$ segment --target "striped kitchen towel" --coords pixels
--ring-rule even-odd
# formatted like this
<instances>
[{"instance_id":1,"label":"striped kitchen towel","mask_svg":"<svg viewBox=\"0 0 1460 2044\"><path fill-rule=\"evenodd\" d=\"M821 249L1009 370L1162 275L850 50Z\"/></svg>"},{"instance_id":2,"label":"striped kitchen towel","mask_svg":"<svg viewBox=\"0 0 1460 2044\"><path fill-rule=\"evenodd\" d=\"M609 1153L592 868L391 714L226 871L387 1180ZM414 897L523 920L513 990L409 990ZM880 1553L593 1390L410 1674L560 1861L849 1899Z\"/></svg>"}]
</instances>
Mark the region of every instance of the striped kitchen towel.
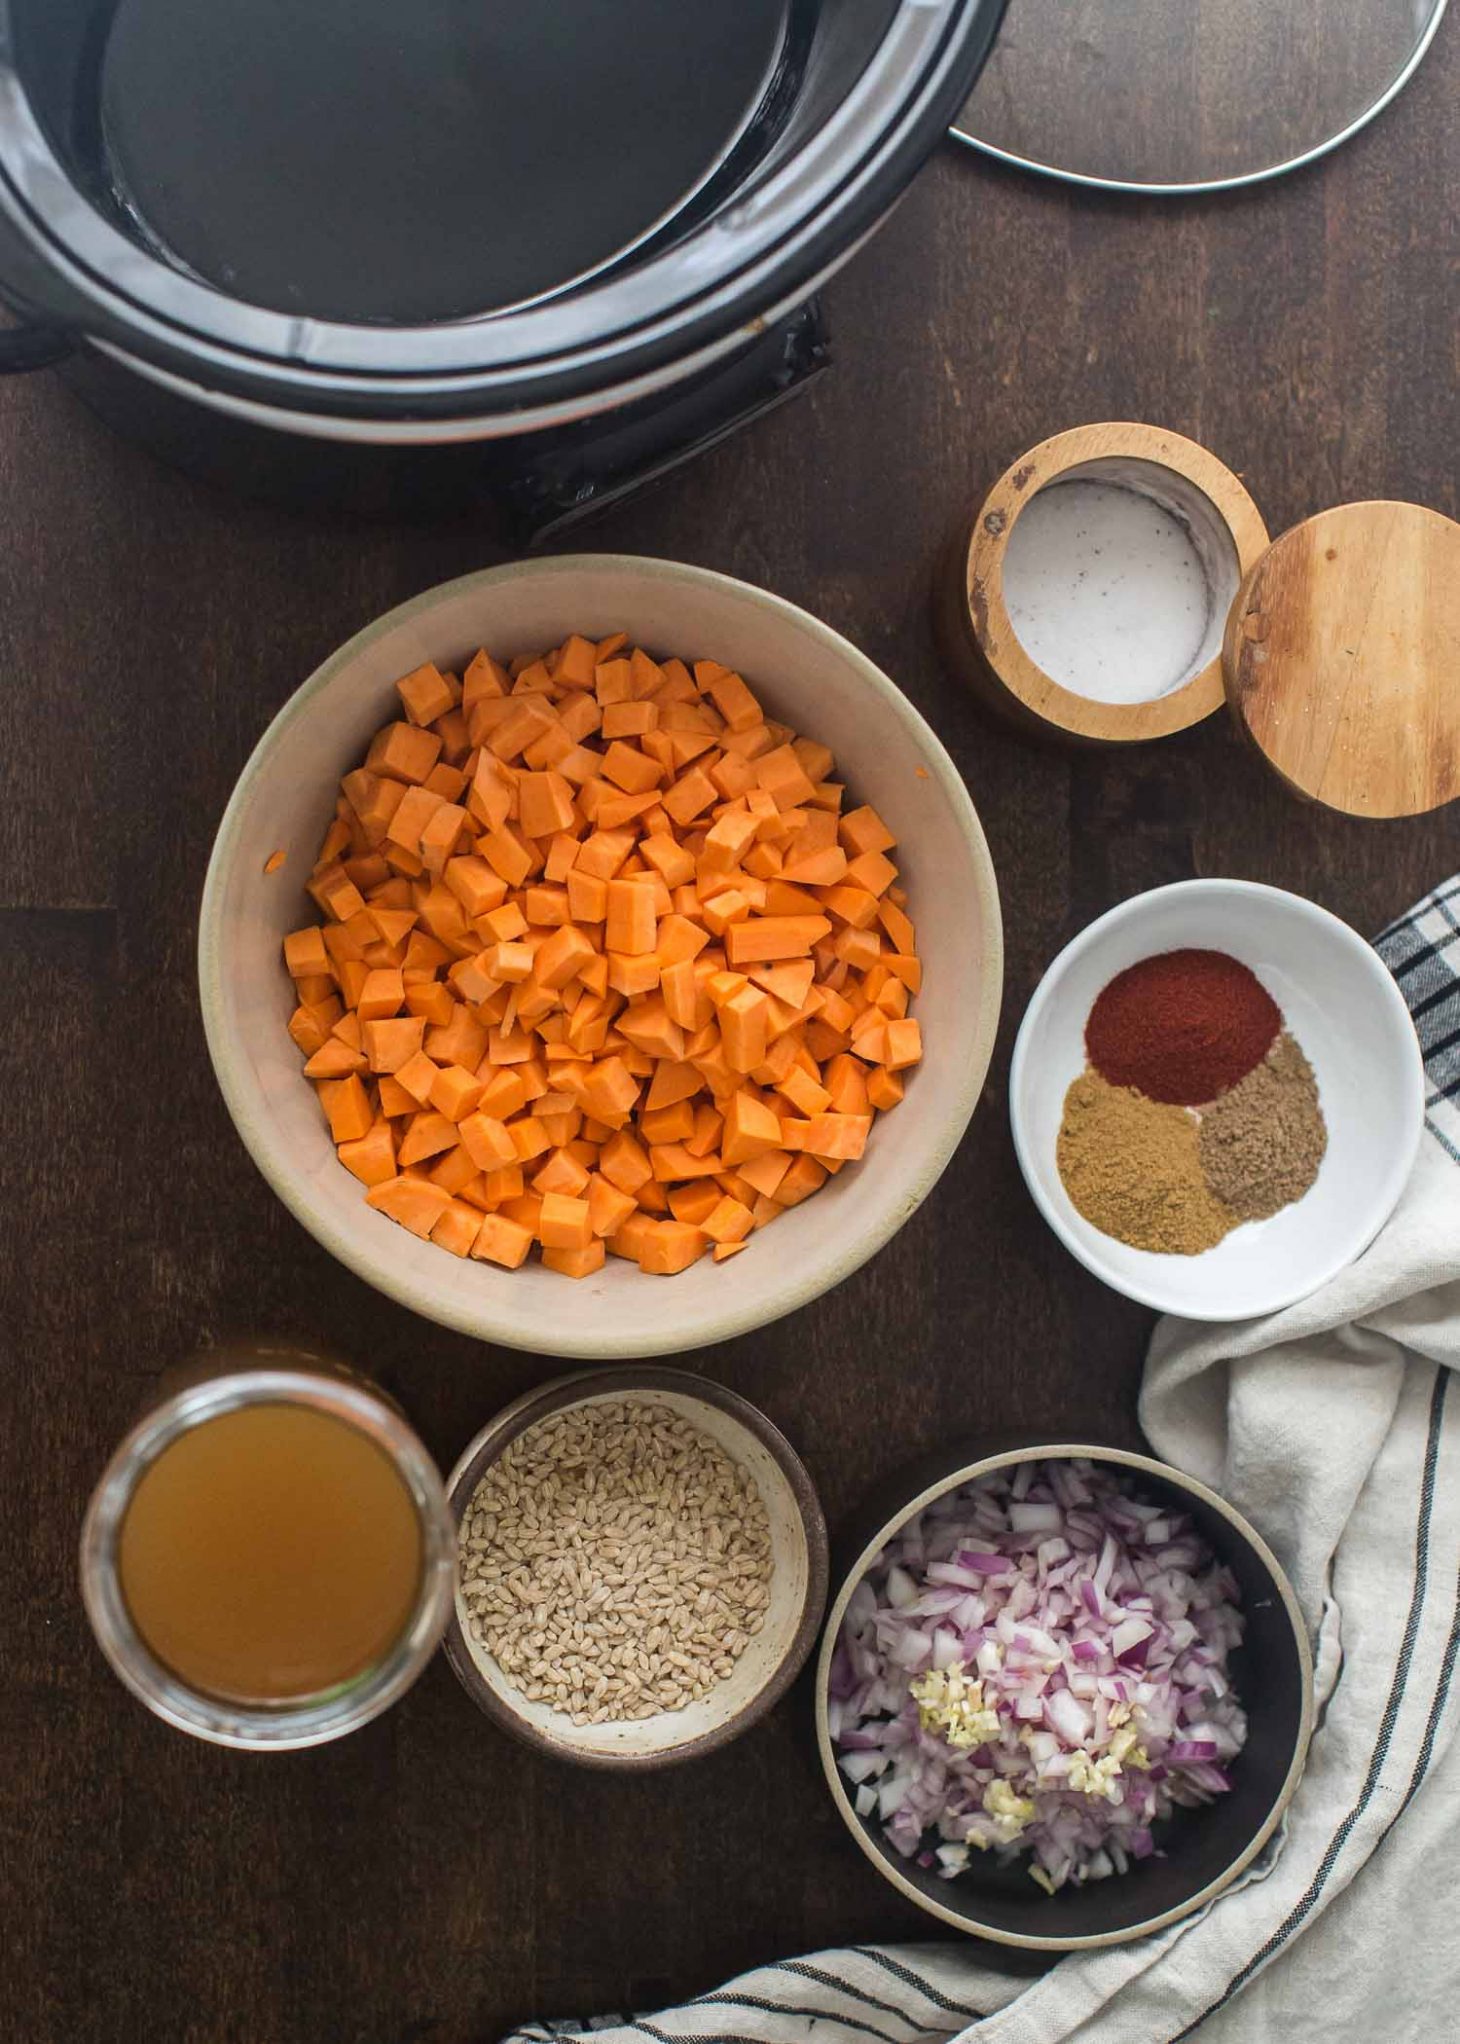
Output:
<instances>
[{"instance_id":1,"label":"striped kitchen towel","mask_svg":"<svg viewBox=\"0 0 1460 2044\"><path fill-rule=\"evenodd\" d=\"M1157 1453L1209 1482L1249 1515L1286 1563L1313 1632L1320 1717L1307 1770L1277 1838L1234 1887L1197 1916L1133 1945L1067 1957L1033 1983L1012 1980L982 1962L976 1943L848 1948L766 1966L675 2010L629 2019L527 2026L508 2044L589 2034L606 2044L1128 2044L1301 2044L1374 2037L1396 2044L1454 2036L1460 2026L1460 1951L1452 1900L1460 1884L1460 1388L1460 986L1460 876L1385 930L1377 945L1410 1003L1426 1057L1428 1138L1398 1211L1364 1256L1321 1292L1274 1317L1222 1327L1166 1319L1156 1328L1141 1396L1141 1421Z\"/></svg>"}]
</instances>

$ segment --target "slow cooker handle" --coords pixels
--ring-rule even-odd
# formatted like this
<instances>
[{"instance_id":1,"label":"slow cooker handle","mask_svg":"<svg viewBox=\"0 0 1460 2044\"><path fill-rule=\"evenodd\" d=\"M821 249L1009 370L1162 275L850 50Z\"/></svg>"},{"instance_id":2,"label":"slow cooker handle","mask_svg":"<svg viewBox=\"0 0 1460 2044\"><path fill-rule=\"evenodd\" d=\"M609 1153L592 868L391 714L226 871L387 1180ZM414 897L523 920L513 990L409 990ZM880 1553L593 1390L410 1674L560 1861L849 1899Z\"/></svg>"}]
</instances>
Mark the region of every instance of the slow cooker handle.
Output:
<instances>
[{"instance_id":1,"label":"slow cooker handle","mask_svg":"<svg viewBox=\"0 0 1460 2044\"><path fill-rule=\"evenodd\" d=\"M56 328L34 325L0 329L0 376L25 373L53 366L74 352L78 344L76 336Z\"/></svg>"}]
</instances>

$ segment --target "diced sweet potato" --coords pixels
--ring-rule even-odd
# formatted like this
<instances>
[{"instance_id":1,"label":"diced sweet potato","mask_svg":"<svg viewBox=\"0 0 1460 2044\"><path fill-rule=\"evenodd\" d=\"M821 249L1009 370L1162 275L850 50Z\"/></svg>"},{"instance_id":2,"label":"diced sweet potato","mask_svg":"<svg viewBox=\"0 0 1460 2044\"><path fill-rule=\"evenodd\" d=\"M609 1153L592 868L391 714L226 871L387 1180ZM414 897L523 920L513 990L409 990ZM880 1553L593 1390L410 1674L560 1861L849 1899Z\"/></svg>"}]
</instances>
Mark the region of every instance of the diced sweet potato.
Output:
<instances>
[{"instance_id":1,"label":"diced sweet potato","mask_svg":"<svg viewBox=\"0 0 1460 2044\"><path fill-rule=\"evenodd\" d=\"M325 922L288 935L284 962L298 989L288 1031L305 1058L340 1154L376 1209L448 1250L517 1268L538 1240L546 1267L578 1277L601 1268L606 1246L657 1275L681 1270L712 1249L719 1261L862 1154L875 1114L897 1105L922 1041L909 1007L923 976L889 830L870 806L846 812L830 749L769 719L742 677L716 662L656 661L616 634L597 642L576 634L553 652L501 664L479 652L462 679L427 661L396 684L405 716L376 732L363 765L348 774L307 886Z\"/></svg>"},{"instance_id":2,"label":"diced sweet potato","mask_svg":"<svg viewBox=\"0 0 1460 2044\"><path fill-rule=\"evenodd\" d=\"M516 1269L526 1260L534 1239L528 1228L499 1212L484 1216L470 1252L472 1257L493 1262L510 1269Z\"/></svg>"},{"instance_id":3,"label":"diced sweet potato","mask_svg":"<svg viewBox=\"0 0 1460 2044\"><path fill-rule=\"evenodd\" d=\"M342 1164L368 1187L382 1184L396 1175L397 1167L393 1130L389 1121L382 1118L375 1122L358 1138L340 1142L337 1153Z\"/></svg>"},{"instance_id":4,"label":"diced sweet potato","mask_svg":"<svg viewBox=\"0 0 1460 2044\"><path fill-rule=\"evenodd\" d=\"M652 1221L644 1232L639 1257L640 1269L649 1274L673 1275L687 1268L709 1248L709 1239L700 1229L672 1219Z\"/></svg>"}]
</instances>

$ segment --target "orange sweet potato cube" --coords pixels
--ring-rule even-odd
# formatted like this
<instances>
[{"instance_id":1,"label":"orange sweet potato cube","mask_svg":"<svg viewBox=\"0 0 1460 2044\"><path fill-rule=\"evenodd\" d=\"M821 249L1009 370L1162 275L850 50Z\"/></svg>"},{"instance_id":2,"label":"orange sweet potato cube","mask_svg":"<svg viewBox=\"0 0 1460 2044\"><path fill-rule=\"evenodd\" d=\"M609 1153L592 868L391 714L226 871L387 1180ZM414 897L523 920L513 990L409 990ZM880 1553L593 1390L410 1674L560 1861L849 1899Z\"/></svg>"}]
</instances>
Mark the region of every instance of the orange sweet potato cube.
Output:
<instances>
[{"instance_id":1,"label":"orange sweet potato cube","mask_svg":"<svg viewBox=\"0 0 1460 2044\"><path fill-rule=\"evenodd\" d=\"M587 1199L549 1191L543 1195L537 1233L545 1248L571 1250L585 1248L594 1240Z\"/></svg>"},{"instance_id":2,"label":"orange sweet potato cube","mask_svg":"<svg viewBox=\"0 0 1460 2044\"><path fill-rule=\"evenodd\" d=\"M596 660L596 649L594 643L574 633L563 644L559 651L554 678L560 686L575 689L591 689L594 683Z\"/></svg>"},{"instance_id":3,"label":"orange sweet potato cube","mask_svg":"<svg viewBox=\"0 0 1460 2044\"><path fill-rule=\"evenodd\" d=\"M646 699L610 704L603 709L601 735L608 741L641 737L657 728L659 719L659 707Z\"/></svg>"},{"instance_id":4,"label":"orange sweet potato cube","mask_svg":"<svg viewBox=\"0 0 1460 2044\"><path fill-rule=\"evenodd\" d=\"M340 1079L323 1083L319 1088L320 1100L330 1126L332 1138L337 1145L360 1139L370 1130L374 1117L369 1097L358 1074L352 1073Z\"/></svg>"},{"instance_id":5,"label":"orange sweet potato cube","mask_svg":"<svg viewBox=\"0 0 1460 2044\"><path fill-rule=\"evenodd\" d=\"M559 928L538 948L533 967L533 979L542 987L559 990L565 987L595 955L594 947L582 931L570 922Z\"/></svg>"},{"instance_id":6,"label":"orange sweet potato cube","mask_svg":"<svg viewBox=\"0 0 1460 2044\"><path fill-rule=\"evenodd\" d=\"M571 786L560 773L548 770L543 772L523 772L518 779L519 827L526 836L537 838L553 836L570 830L575 820Z\"/></svg>"},{"instance_id":7,"label":"orange sweet potato cube","mask_svg":"<svg viewBox=\"0 0 1460 2044\"><path fill-rule=\"evenodd\" d=\"M393 1129L389 1121L382 1118L372 1123L361 1137L339 1143L337 1154L341 1163L367 1187L378 1185L395 1176L397 1170Z\"/></svg>"},{"instance_id":8,"label":"orange sweet potato cube","mask_svg":"<svg viewBox=\"0 0 1460 2044\"><path fill-rule=\"evenodd\" d=\"M607 1252L603 1241L594 1236L586 1245L576 1248L543 1247L542 1258L544 1266L560 1275L580 1279L593 1274L604 1266Z\"/></svg>"},{"instance_id":9,"label":"orange sweet potato cube","mask_svg":"<svg viewBox=\"0 0 1460 2044\"><path fill-rule=\"evenodd\" d=\"M286 968L290 975L297 979L331 974L332 962L325 946L323 933L317 924L287 934L284 940L284 953Z\"/></svg>"},{"instance_id":10,"label":"orange sweet potato cube","mask_svg":"<svg viewBox=\"0 0 1460 2044\"><path fill-rule=\"evenodd\" d=\"M843 1161L859 1159L864 1151L871 1123L871 1114L827 1112L811 1117L805 1138L805 1150L823 1162L829 1159Z\"/></svg>"},{"instance_id":11,"label":"orange sweet potato cube","mask_svg":"<svg viewBox=\"0 0 1460 2044\"><path fill-rule=\"evenodd\" d=\"M733 1071L749 1073L762 1063L767 1050L769 1004L764 991L747 985L728 999L719 1010L722 1043L727 1061Z\"/></svg>"},{"instance_id":12,"label":"orange sweet potato cube","mask_svg":"<svg viewBox=\"0 0 1460 2044\"><path fill-rule=\"evenodd\" d=\"M533 1190L545 1196L550 1193L563 1195L576 1199L584 1198L589 1182L589 1174L583 1165L567 1148L560 1146L552 1151L533 1176Z\"/></svg>"},{"instance_id":13,"label":"orange sweet potato cube","mask_svg":"<svg viewBox=\"0 0 1460 2044\"><path fill-rule=\"evenodd\" d=\"M763 722L763 714L756 697L738 674L722 669L709 682L705 690L725 720L726 725L731 732L743 732ZM709 668L713 663L700 663L701 667ZM698 680L700 669L697 665L696 674Z\"/></svg>"},{"instance_id":14,"label":"orange sweet potato cube","mask_svg":"<svg viewBox=\"0 0 1460 2044\"><path fill-rule=\"evenodd\" d=\"M395 1073L421 1049L426 1025L423 1018L409 1016L364 1022L362 1026L362 1039L371 1070L377 1073Z\"/></svg>"},{"instance_id":15,"label":"orange sweet potato cube","mask_svg":"<svg viewBox=\"0 0 1460 2044\"><path fill-rule=\"evenodd\" d=\"M510 824L505 823L486 832L478 841L483 856L510 888L521 887L533 870L534 862L533 855Z\"/></svg>"},{"instance_id":16,"label":"orange sweet potato cube","mask_svg":"<svg viewBox=\"0 0 1460 2044\"><path fill-rule=\"evenodd\" d=\"M654 1175L649 1158L643 1147L628 1130L620 1128L605 1144L600 1157L600 1170L603 1176L620 1191L635 1195Z\"/></svg>"},{"instance_id":17,"label":"orange sweet potato cube","mask_svg":"<svg viewBox=\"0 0 1460 2044\"><path fill-rule=\"evenodd\" d=\"M649 889L630 880L615 879L608 881L605 945L609 951L635 956L654 952L657 924L653 895Z\"/></svg>"},{"instance_id":18,"label":"orange sweet potato cube","mask_svg":"<svg viewBox=\"0 0 1460 2044\"><path fill-rule=\"evenodd\" d=\"M478 1210L459 1198L451 1198L432 1229L430 1240L460 1257L466 1257L472 1250L485 1219Z\"/></svg>"},{"instance_id":19,"label":"orange sweet potato cube","mask_svg":"<svg viewBox=\"0 0 1460 2044\"><path fill-rule=\"evenodd\" d=\"M695 872L695 858L669 833L660 833L645 837L640 846L641 856L663 879L668 886L673 887L686 884L693 880Z\"/></svg>"},{"instance_id":20,"label":"orange sweet potato cube","mask_svg":"<svg viewBox=\"0 0 1460 2044\"><path fill-rule=\"evenodd\" d=\"M878 897L884 894L897 877L897 868L879 851L865 851L849 862L847 876L852 884Z\"/></svg>"},{"instance_id":21,"label":"orange sweet potato cube","mask_svg":"<svg viewBox=\"0 0 1460 2044\"><path fill-rule=\"evenodd\" d=\"M725 1110L725 1124L721 1155L726 1166L736 1166L766 1151L783 1146L783 1125L773 1111L742 1088L731 1096Z\"/></svg>"},{"instance_id":22,"label":"orange sweet potato cube","mask_svg":"<svg viewBox=\"0 0 1460 2044\"><path fill-rule=\"evenodd\" d=\"M852 859L867 853L882 853L894 848L895 840L876 810L866 804L841 817L838 827L838 838Z\"/></svg>"},{"instance_id":23,"label":"orange sweet potato cube","mask_svg":"<svg viewBox=\"0 0 1460 2044\"><path fill-rule=\"evenodd\" d=\"M376 969L367 974L355 1009L362 1021L380 1020L396 1015L404 1004L405 992L400 970Z\"/></svg>"},{"instance_id":24,"label":"orange sweet potato cube","mask_svg":"<svg viewBox=\"0 0 1460 2044\"><path fill-rule=\"evenodd\" d=\"M440 1068L423 1050L418 1050L392 1075L395 1083L409 1095L416 1106L425 1105L430 1099L431 1091Z\"/></svg>"},{"instance_id":25,"label":"orange sweet potato cube","mask_svg":"<svg viewBox=\"0 0 1460 2044\"><path fill-rule=\"evenodd\" d=\"M591 1227L596 1235L603 1238L612 1238L624 1222L637 1210L633 1196L613 1184L599 1172L590 1177L587 1194Z\"/></svg>"},{"instance_id":26,"label":"orange sweet potato cube","mask_svg":"<svg viewBox=\"0 0 1460 2044\"><path fill-rule=\"evenodd\" d=\"M547 885L532 885L524 890L522 907L529 926L536 928L556 928L565 925L570 919L569 899L565 888Z\"/></svg>"},{"instance_id":27,"label":"orange sweet potato cube","mask_svg":"<svg viewBox=\"0 0 1460 2044\"><path fill-rule=\"evenodd\" d=\"M468 821L466 810L454 802L444 800L423 826L417 851L427 872L441 875L455 852Z\"/></svg>"},{"instance_id":28,"label":"orange sweet potato cube","mask_svg":"<svg viewBox=\"0 0 1460 2044\"><path fill-rule=\"evenodd\" d=\"M889 1071L896 1072L918 1063L922 1055L920 1023L914 1018L888 1020L886 1027L887 1067Z\"/></svg>"},{"instance_id":29,"label":"orange sweet potato cube","mask_svg":"<svg viewBox=\"0 0 1460 2044\"><path fill-rule=\"evenodd\" d=\"M672 1275L682 1271L704 1254L709 1245L708 1237L698 1228L676 1220L659 1220L651 1222L644 1232L639 1257L640 1268L647 1274Z\"/></svg>"},{"instance_id":30,"label":"orange sweet potato cube","mask_svg":"<svg viewBox=\"0 0 1460 2044\"><path fill-rule=\"evenodd\" d=\"M753 1212L739 1200L727 1194L721 1196L712 1211L698 1224L713 1243L741 1242L750 1232L753 1226Z\"/></svg>"},{"instance_id":31,"label":"orange sweet potato cube","mask_svg":"<svg viewBox=\"0 0 1460 2044\"><path fill-rule=\"evenodd\" d=\"M476 1166L464 1148L460 1144L439 1154L429 1167L427 1174L431 1182L440 1186L453 1196L466 1196L467 1188L475 1186L479 1182L480 1175Z\"/></svg>"},{"instance_id":32,"label":"orange sweet potato cube","mask_svg":"<svg viewBox=\"0 0 1460 2044\"><path fill-rule=\"evenodd\" d=\"M728 961L735 968L807 955L832 930L829 918L819 914L772 914L733 924L725 931L725 948Z\"/></svg>"},{"instance_id":33,"label":"orange sweet potato cube","mask_svg":"<svg viewBox=\"0 0 1460 2044\"><path fill-rule=\"evenodd\" d=\"M456 695L447 679L433 663L427 662L395 683L407 716L412 725L425 726L446 714L455 706Z\"/></svg>"},{"instance_id":34,"label":"orange sweet potato cube","mask_svg":"<svg viewBox=\"0 0 1460 2044\"><path fill-rule=\"evenodd\" d=\"M769 793L781 812L800 806L812 798L814 790L793 748L787 743L761 756L755 763L755 777L758 785Z\"/></svg>"},{"instance_id":35,"label":"orange sweet potato cube","mask_svg":"<svg viewBox=\"0 0 1460 2044\"><path fill-rule=\"evenodd\" d=\"M900 1076L883 1068L878 1068L869 1073L867 1081L867 1092L870 1105L880 1111L887 1111L899 1104L904 1096L904 1083Z\"/></svg>"},{"instance_id":36,"label":"orange sweet potato cube","mask_svg":"<svg viewBox=\"0 0 1460 2044\"><path fill-rule=\"evenodd\" d=\"M366 771L414 784L423 783L438 761L442 742L438 734L404 722L396 722L378 732L370 747L365 762Z\"/></svg>"},{"instance_id":37,"label":"orange sweet potato cube","mask_svg":"<svg viewBox=\"0 0 1460 2044\"><path fill-rule=\"evenodd\" d=\"M656 788L664 778L664 769L640 749L616 738L606 747L601 770L604 778L628 795L643 795Z\"/></svg>"},{"instance_id":38,"label":"orange sweet potato cube","mask_svg":"<svg viewBox=\"0 0 1460 2044\"><path fill-rule=\"evenodd\" d=\"M407 789L389 822L385 834L388 842L409 852L419 854L423 833L437 811L448 808L442 797L422 786L412 786Z\"/></svg>"},{"instance_id":39,"label":"orange sweet potato cube","mask_svg":"<svg viewBox=\"0 0 1460 2044\"><path fill-rule=\"evenodd\" d=\"M518 1152L510 1130L503 1121L481 1108L465 1117L457 1125L456 1132L461 1144L480 1171L489 1172L502 1170L518 1163Z\"/></svg>"},{"instance_id":40,"label":"orange sweet potato cube","mask_svg":"<svg viewBox=\"0 0 1460 2044\"><path fill-rule=\"evenodd\" d=\"M398 1148L398 1162L402 1168L435 1156L457 1144L457 1127L443 1114L428 1108L411 1117Z\"/></svg>"},{"instance_id":41,"label":"orange sweet potato cube","mask_svg":"<svg viewBox=\"0 0 1460 2044\"><path fill-rule=\"evenodd\" d=\"M776 1189L775 1199L782 1208L794 1205L809 1197L825 1183L828 1174L824 1166L810 1155L803 1154L794 1157Z\"/></svg>"},{"instance_id":42,"label":"orange sweet potato cube","mask_svg":"<svg viewBox=\"0 0 1460 2044\"><path fill-rule=\"evenodd\" d=\"M825 1087L798 1065L793 1065L778 1082L778 1090L799 1115L807 1117L826 1111L832 1107L832 1097Z\"/></svg>"},{"instance_id":43,"label":"orange sweet potato cube","mask_svg":"<svg viewBox=\"0 0 1460 2044\"><path fill-rule=\"evenodd\" d=\"M450 1064L438 1070L430 1088L429 1097L432 1107L455 1125L474 1112L481 1098L483 1085L474 1072L456 1064Z\"/></svg>"},{"instance_id":44,"label":"orange sweet potato cube","mask_svg":"<svg viewBox=\"0 0 1460 2044\"><path fill-rule=\"evenodd\" d=\"M607 911L607 883L596 876L586 873L576 867L566 875L566 883L569 912L574 921L582 923L600 923L605 920Z\"/></svg>"},{"instance_id":45,"label":"orange sweet potato cube","mask_svg":"<svg viewBox=\"0 0 1460 2044\"><path fill-rule=\"evenodd\" d=\"M628 1118L638 1100L641 1084L629 1071L622 1057L614 1055L598 1061L584 1082L583 1099L587 1112L617 1128ZM623 1190L636 1190L636 1185L624 1185Z\"/></svg>"},{"instance_id":46,"label":"orange sweet potato cube","mask_svg":"<svg viewBox=\"0 0 1460 2044\"><path fill-rule=\"evenodd\" d=\"M305 1056L309 1057L319 1050L328 1039L334 1021L339 1019L340 1004L336 1000L332 1005L337 1012L331 1018L328 1012L329 1004L299 1004L292 1013L287 1027L290 1037Z\"/></svg>"},{"instance_id":47,"label":"orange sweet potato cube","mask_svg":"<svg viewBox=\"0 0 1460 2044\"><path fill-rule=\"evenodd\" d=\"M662 796L662 805L667 814L683 828L715 801L718 792L714 784L701 768L694 766L680 776Z\"/></svg>"},{"instance_id":48,"label":"orange sweet potato cube","mask_svg":"<svg viewBox=\"0 0 1460 2044\"><path fill-rule=\"evenodd\" d=\"M370 1187L366 1194L366 1204L387 1216L423 1239L428 1237L442 1214L451 1202L451 1196L427 1180L412 1176L400 1175Z\"/></svg>"},{"instance_id":49,"label":"orange sweet potato cube","mask_svg":"<svg viewBox=\"0 0 1460 2044\"><path fill-rule=\"evenodd\" d=\"M532 1245L533 1235L528 1228L500 1213L490 1213L482 1218L478 1233L469 1253L474 1259L491 1261L509 1269L516 1269L525 1261Z\"/></svg>"},{"instance_id":50,"label":"orange sweet potato cube","mask_svg":"<svg viewBox=\"0 0 1460 2044\"><path fill-rule=\"evenodd\" d=\"M634 843L633 834L627 831L595 830L584 842L577 859L577 868L605 881L613 879L631 853Z\"/></svg>"}]
</instances>

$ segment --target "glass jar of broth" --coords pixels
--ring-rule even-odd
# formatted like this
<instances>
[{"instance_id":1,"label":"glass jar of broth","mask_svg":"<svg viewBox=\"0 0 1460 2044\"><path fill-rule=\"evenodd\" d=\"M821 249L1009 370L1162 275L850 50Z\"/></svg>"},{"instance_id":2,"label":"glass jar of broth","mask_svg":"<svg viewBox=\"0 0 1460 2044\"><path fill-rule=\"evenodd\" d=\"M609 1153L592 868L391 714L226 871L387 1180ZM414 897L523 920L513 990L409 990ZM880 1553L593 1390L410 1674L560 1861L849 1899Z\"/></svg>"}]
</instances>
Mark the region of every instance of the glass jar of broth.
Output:
<instances>
[{"instance_id":1,"label":"glass jar of broth","mask_svg":"<svg viewBox=\"0 0 1460 2044\"><path fill-rule=\"evenodd\" d=\"M452 1602L455 1536L438 1470L401 1413L376 1387L328 1359L291 1351L223 1351L174 1374L163 1396L120 1444L92 1497L81 1536L81 1582L86 1611L103 1651L121 1680L161 1719L196 1736L227 1746L287 1750L325 1742L360 1727L395 1702L418 1676L440 1641Z\"/></svg>"}]
</instances>

